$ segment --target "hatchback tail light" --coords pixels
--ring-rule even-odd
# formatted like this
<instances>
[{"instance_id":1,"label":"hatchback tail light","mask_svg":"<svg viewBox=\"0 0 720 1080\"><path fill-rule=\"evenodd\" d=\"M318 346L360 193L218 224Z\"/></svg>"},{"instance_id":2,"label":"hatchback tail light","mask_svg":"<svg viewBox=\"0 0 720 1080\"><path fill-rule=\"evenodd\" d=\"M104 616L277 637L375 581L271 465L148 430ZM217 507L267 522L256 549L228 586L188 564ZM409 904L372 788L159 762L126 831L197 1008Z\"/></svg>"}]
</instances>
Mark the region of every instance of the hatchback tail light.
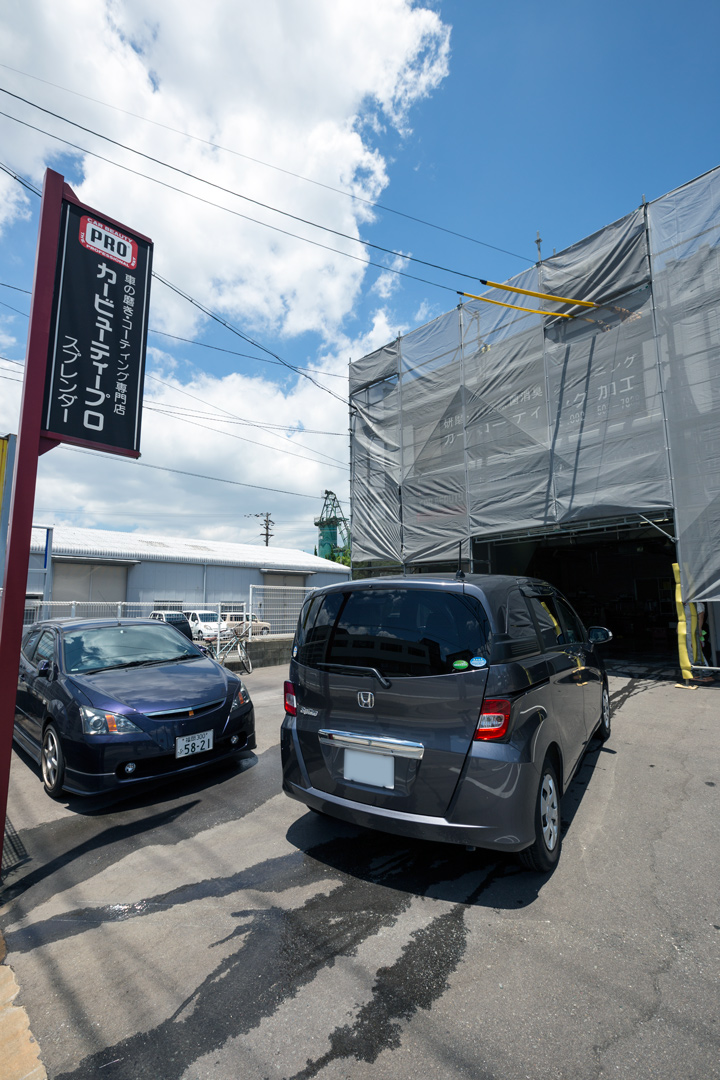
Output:
<instances>
[{"instance_id":1,"label":"hatchback tail light","mask_svg":"<svg viewBox=\"0 0 720 1080\"><path fill-rule=\"evenodd\" d=\"M285 681L284 686L284 700L285 712L292 716L297 716L297 707L295 689L293 683L289 681Z\"/></svg>"},{"instance_id":2,"label":"hatchback tail light","mask_svg":"<svg viewBox=\"0 0 720 1080\"><path fill-rule=\"evenodd\" d=\"M506 734L508 728L511 710L511 702L506 699L486 699L483 703L480 713L476 730L474 736L474 740L490 740L499 738Z\"/></svg>"}]
</instances>

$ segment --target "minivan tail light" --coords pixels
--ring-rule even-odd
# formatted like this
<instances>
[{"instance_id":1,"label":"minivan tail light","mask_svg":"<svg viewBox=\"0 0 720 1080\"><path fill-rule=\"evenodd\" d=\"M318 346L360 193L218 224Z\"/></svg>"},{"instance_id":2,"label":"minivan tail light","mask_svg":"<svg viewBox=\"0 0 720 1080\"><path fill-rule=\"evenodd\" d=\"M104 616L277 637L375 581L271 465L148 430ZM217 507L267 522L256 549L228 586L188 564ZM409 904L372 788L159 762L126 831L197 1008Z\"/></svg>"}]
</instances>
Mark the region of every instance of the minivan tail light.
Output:
<instances>
[{"instance_id":1,"label":"minivan tail light","mask_svg":"<svg viewBox=\"0 0 720 1080\"><path fill-rule=\"evenodd\" d=\"M486 699L483 703L480 713L476 730L474 736L474 740L487 740L499 738L506 734L508 728L511 710L511 702L506 699Z\"/></svg>"},{"instance_id":2,"label":"minivan tail light","mask_svg":"<svg viewBox=\"0 0 720 1080\"><path fill-rule=\"evenodd\" d=\"M284 700L285 712L292 716L297 716L297 706L295 690L293 683L289 681L285 681L284 686Z\"/></svg>"}]
</instances>

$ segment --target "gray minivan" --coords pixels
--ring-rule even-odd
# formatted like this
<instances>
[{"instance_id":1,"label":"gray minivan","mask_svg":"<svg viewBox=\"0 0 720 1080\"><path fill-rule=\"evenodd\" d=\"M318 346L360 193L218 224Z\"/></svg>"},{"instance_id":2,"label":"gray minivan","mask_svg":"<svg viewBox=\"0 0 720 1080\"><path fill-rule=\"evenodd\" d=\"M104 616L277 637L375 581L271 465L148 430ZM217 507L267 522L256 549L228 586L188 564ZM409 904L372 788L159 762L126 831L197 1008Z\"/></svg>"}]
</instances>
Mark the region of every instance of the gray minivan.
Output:
<instances>
[{"instance_id":1,"label":"gray minivan","mask_svg":"<svg viewBox=\"0 0 720 1080\"><path fill-rule=\"evenodd\" d=\"M607 677L596 646L613 638L606 628L585 628L567 600L546 582L524 577L473 575L458 579L424 576L359 580L318 589L306 601L300 614L285 691L285 716L282 727L283 790L312 809L362 826L407 836L519 853L526 866L545 873L556 865L561 844L559 803L593 735L605 741L611 733Z\"/></svg>"}]
</instances>

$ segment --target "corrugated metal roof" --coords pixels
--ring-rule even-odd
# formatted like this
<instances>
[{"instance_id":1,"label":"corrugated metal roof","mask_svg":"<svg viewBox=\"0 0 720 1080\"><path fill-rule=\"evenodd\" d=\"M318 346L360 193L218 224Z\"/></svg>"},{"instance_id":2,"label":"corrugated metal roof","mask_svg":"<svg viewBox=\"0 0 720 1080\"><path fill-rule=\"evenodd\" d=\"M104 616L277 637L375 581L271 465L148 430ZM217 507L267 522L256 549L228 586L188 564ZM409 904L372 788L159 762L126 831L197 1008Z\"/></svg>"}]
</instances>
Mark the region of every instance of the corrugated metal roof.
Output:
<instances>
[{"instance_id":1,"label":"corrugated metal roof","mask_svg":"<svg viewBox=\"0 0 720 1080\"><path fill-rule=\"evenodd\" d=\"M228 565L267 570L349 574L350 568L295 549L176 537L148 536L131 533L80 528L56 524L53 531L53 554L83 558L93 558ZM31 549L33 553L43 552L45 545L45 529L33 528Z\"/></svg>"}]
</instances>

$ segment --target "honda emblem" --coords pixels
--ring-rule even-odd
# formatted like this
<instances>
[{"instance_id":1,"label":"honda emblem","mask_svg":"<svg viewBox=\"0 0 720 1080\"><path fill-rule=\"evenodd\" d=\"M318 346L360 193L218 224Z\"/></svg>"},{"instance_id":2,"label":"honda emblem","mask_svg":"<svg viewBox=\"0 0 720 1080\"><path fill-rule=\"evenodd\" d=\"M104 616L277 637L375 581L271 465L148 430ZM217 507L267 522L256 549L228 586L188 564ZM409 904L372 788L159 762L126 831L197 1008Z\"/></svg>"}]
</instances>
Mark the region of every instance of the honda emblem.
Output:
<instances>
[{"instance_id":1,"label":"honda emblem","mask_svg":"<svg viewBox=\"0 0 720 1080\"><path fill-rule=\"evenodd\" d=\"M371 692L358 692L358 702L361 707L366 708L372 708L374 705L374 694Z\"/></svg>"}]
</instances>

